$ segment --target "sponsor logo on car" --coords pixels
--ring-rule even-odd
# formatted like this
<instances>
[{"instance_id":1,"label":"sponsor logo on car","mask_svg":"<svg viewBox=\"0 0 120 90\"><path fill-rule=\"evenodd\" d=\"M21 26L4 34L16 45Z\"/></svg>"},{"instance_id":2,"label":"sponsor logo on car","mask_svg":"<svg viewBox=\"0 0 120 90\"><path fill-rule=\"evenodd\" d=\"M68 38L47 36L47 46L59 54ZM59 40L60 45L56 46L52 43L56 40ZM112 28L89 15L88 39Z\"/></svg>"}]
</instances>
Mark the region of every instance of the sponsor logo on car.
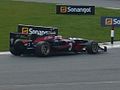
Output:
<instances>
[{"instance_id":1,"label":"sponsor logo on car","mask_svg":"<svg viewBox=\"0 0 120 90\"><path fill-rule=\"evenodd\" d=\"M47 34L45 35L50 34L57 35L58 33L58 29L55 27L51 27L39 26L29 25L19 24L18 27L18 32L24 34L34 34L43 35Z\"/></svg>"},{"instance_id":2,"label":"sponsor logo on car","mask_svg":"<svg viewBox=\"0 0 120 90\"><path fill-rule=\"evenodd\" d=\"M48 31L46 31L37 29L25 27L23 27L22 30L22 34L36 34L40 35L49 34L55 34L57 32L52 31L54 32Z\"/></svg>"},{"instance_id":3,"label":"sponsor logo on car","mask_svg":"<svg viewBox=\"0 0 120 90\"><path fill-rule=\"evenodd\" d=\"M22 34L28 34L29 32L29 28L27 27L22 27Z\"/></svg>"},{"instance_id":4,"label":"sponsor logo on car","mask_svg":"<svg viewBox=\"0 0 120 90\"><path fill-rule=\"evenodd\" d=\"M95 6L80 6L66 5L56 5L56 13L59 14L73 14L86 15L94 15L95 13Z\"/></svg>"},{"instance_id":5,"label":"sponsor logo on car","mask_svg":"<svg viewBox=\"0 0 120 90\"><path fill-rule=\"evenodd\" d=\"M101 25L104 26L120 26L120 17L101 17Z\"/></svg>"},{"instance_id":6,"label":"sponsor logo on car","mask_svg":"<svg viewBox=\"0 0 120 90\"><path fill-rule=\"evenodd\" d=\"M34 28L29 28L29 34L36 34L41 35L48 34L50 31L36 30L32 29Z\"/></svg>"}]
</instances>

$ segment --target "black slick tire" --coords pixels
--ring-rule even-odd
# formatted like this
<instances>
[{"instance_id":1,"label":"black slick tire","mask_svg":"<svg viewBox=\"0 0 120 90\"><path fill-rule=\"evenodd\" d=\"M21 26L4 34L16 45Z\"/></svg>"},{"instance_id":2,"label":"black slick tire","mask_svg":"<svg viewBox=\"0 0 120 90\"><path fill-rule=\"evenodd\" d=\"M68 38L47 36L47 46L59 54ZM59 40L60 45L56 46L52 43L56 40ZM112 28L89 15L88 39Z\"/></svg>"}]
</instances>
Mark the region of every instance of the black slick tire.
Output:
<instances>
[{"instance_id":1,"label":"black slick tire","mask_svg":"<svg viewBox=\"0 0 120 90\"><path fill-rule=\"evenodd\" d=\"M98 52L99 47L97 42L93 41L89 41L87 47L86 45L86 50L88 54L97 54Z\"/></svg>"},{"instance_id":2,"label":"black slick tire","mask_svg":"<svg viewBox=\"0 0 120 90\"><path fill-rule=\"evenodd\" d=\"M38 56L48 56L50 53L50 44L48 42L42 41L44 42L39 42L36 46L35 50L35 54Z\"/></svg>"},{"instance_id":3,"label":"black slick tire","mask_svg":"<svg viewBox=\"0 0 120 90\"><path fill-rule=\"evenodd\" d=\"M14 46L10 48L10 52L14 55L17 56L21 56L19 55L23 54L24 50L25 52L25 47L23 43L21 42L23 41L17 41L14 45Z\"/></svg>"}]
</instances>

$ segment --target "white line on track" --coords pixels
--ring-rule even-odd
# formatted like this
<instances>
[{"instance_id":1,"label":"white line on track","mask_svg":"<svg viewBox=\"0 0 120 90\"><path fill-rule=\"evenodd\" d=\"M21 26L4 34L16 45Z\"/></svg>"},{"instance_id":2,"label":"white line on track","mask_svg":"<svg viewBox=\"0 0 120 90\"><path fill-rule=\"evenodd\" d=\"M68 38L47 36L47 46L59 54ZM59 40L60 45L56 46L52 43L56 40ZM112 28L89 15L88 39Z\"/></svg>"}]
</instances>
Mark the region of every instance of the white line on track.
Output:
<instances>
[{"instance_id":1,"label":"white line on track","mask_svg":"<svg viewBox=\"0 0 120 90\"><path fill-rule=\"evenodd\" d=\"M119 48L120 48L120 45L103 45L105 44L101 45L100 43L101 48L102 47L106 46L108 49Z\"/></svg>"},{"instance_id":2,"label":"white line on track","mask_svg":"<svg viewBox=\"0 0 120 90\"><path fill-rule=\"evenodd\" d=\"M4 52L0 52L0 55L7 55L11 53L8 51Z\"/></svg>"},{"instance_id":3,"label":"white line on track","mask_svg":"<svg viewBox=\"0 0 120 90\"><path fill-rule=\"evenodd\" d=\"M103 7L107 9L119 10L120 10L120 8L110 7Z\"/></svg>"},{"instance_id":4,"label":"white line on track","mask_svg":"<svg viewBox=\"0 0 120 90\"><path fill-rule=\"evenodd\" d=\"M0 85L0 87L14 86L21 87L35 86L40 86L44 87L48 86L46 87L50 86L48 87L53 86L57 86L70 85L70 86L73 85L82 85L80 84L85 85L95 85L108 84L120 84L120 81L98 81L94 82L65 82L51 83L42 83L38 84L40 83L36 84L24 84L18 85L20 84L16 85L18 84L14 85Z\"/></svg>"},{"instance_id":5,"label":"white line on track","mask_svg":"<svg viewBox=\"0 0 120 90\"><path fill-rule=\"evenodd\" d=\"M112 46L107 46L108 49L116 48L120 48L120 45L110 45ZM104 46L105 46L105 45L104 44Z\"/></svg>"}]
</instances>

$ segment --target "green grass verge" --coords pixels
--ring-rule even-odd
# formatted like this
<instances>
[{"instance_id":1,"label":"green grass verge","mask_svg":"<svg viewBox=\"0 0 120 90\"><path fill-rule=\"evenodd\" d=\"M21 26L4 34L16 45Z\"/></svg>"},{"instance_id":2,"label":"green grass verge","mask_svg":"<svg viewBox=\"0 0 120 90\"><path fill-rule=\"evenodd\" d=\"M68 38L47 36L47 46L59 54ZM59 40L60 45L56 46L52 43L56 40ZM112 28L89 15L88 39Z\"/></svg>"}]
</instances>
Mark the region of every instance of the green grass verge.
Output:
<instances>
[{"instance_id":1,"label":"green grass verge","mask_svg":"<svg viewBox=\"0 0 120 90\"><path fill-rule=\"evenodd\" d=\"M89 16L77 15L56 15L55 10L55 4L36 3L29 2L31 3L23 2L18 2L7 0L2 0L0 3L0 51L4 51L9 49L9 33L17 30L17 26L19 23L24 24L30 24L47 26L51 26L58 27L59 29L59 33L65 37L79 37L88 39L92 39L101 42L106 41L110 41L110 27L106 27L104 28L100 26L100 17L103 16L119 16L120 14L120 10L113 10L101 8L96 8L96 15ZM115 40L119 40L120 38L120 28L116 28L115 32Z\"/></svg>"}]
</instances>

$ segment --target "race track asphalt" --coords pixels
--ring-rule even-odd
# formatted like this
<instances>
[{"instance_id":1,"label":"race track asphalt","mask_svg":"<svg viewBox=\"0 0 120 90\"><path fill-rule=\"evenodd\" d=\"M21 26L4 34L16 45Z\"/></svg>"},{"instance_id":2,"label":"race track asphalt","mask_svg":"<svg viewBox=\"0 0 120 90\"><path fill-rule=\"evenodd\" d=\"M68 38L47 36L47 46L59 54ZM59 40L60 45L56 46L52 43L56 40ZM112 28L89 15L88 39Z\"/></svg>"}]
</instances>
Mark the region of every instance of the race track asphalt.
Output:
<instances>
[{"instance_id":1,"label":"race track asphalt","mask_svg":"<svg viewBox=\"0 0 120 90\"><path fill-rule=\"evenodd\" d=\"M0 55L0 90L120 90L120 48L115 48L117 49L109 49L107 53L103 53L94 55L83 54L73 55L61 55L50 57L41 57L27 56L17 57L10 54L6 55ZM120 1L118 0L97 0L94 2L92 2L93 0L92 0L88 3L96 3L96 6L117 7L119 8ZM88 0L77 0L73 3L74 5L77 1L77 4L83 2L82 4L86 4ZM60 1L64 1L67 3L72 3L69 1L74 1L72 0L59 0ZM48 1L53 2L58 0L38 0L41 1Z\"/></svg>"},{"instance_id":2,"label":"race track asphalt","mask_svg":"<svg viewBox=\"0 0 120 90\"><path fill-rule=\"evenodd\" d=\"M60 55L49 57L42 57L26 56L18 57L8 54L10 55L0 55L0 90L120 90L120 58L119 60L120 54L119 55L120 50L119 48L117 49L109 49L107 53L103 53L94 55L83 54L73 55Z\"/></svg>"}]
</instances>

